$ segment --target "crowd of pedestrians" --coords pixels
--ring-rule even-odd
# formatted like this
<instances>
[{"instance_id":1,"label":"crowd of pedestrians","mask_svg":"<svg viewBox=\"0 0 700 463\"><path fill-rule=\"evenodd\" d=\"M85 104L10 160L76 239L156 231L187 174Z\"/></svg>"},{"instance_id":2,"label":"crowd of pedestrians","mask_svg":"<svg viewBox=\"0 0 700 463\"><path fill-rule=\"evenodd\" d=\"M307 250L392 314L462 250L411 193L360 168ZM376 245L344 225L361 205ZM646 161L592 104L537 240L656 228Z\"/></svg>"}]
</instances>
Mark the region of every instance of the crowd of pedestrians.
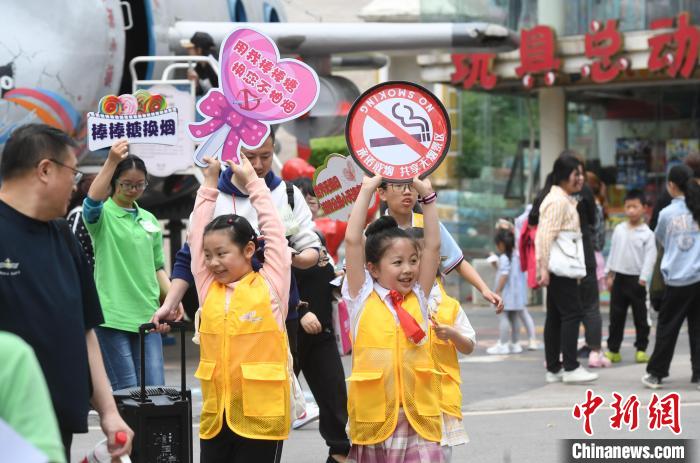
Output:
<instances>
[{"instance_id":1,"label":"crowd of pedestrians","mask_svg":"<svg viewBox=\"0 0 700 463\"><path fill-rule=\"evenodd\" d=\"M118 412L111 392L138 385L142 355L146 363L146 385L164 385L162 334L168 331L167 321L183 318L182 298L191 284L196 288L200 307L194 321L200 357L195 375L202 389L199 435L202 462L278 461L294 420L303 416L305 403L295 376L302 372L319 407L319 431L328 448L327 462L451 462L453 448L469 441L463 422L459 356L474 352L477 336L459 301L447 293L442 277L454 270L492 303L499 318L499 340L487 353L497 355L522 353L519 322L526 328L529 350L541 348L527 306L527 288L546 287L544 343L545 383L586 384L600 377L589 368L609 367L621 361L626 313L631 306L636 332L634 361L648 364L643 385L659 389L669 372L681 324L688 319L693 383L700 374L700 269L700 162L695 155L668 170L667 195L660 198L651 222L646 224L644 192L630 189L624 199L625 220L613 229L608 258L604 259L606 205L605 186L572 150L563 152L556 160L542 190L515 223L499 219L494 235L496 277L491 288L466 260L456 241L437 218L437 195L428 179L415 178L411 183L391 183L379 177L365 177L347 225L344 266L336 265L326 250L324 235L314 227L319 204L309 179L286 182L273 173L274 133L257 149L242 149L240 164L208 158L189 223L187 244L177 252L172 278L166 270L160 221L138 204L150 181L144 161L128 153L127 141L114 143L100 172L88 181L77 167L74 141L49 126L33 124L17 128L7 142L0 165L0 224L5 234L0 253L5 258L0 286L0 309L0 350L6 360L0 368L0 417L54 462L69 461L73 433L86 431L89 406L96 410L114 457L130 453L133 434ZM338 279L349 316L353 360L346 380L333 331L334 281ZM653 352L647 356L650 336L646 299L648 290L659 312ZM607 344L603 345L600 290L612 291ZM375 194L386 204L382 217L368 224L367 211ZM138 326L151 321L156 327L140 351ZM125 445L116 444L117 431L128 435ZM585 332L583 348L577 347L581 326ZM578 359L587 357L587 369Z\"/></svg>"}]
</instances>

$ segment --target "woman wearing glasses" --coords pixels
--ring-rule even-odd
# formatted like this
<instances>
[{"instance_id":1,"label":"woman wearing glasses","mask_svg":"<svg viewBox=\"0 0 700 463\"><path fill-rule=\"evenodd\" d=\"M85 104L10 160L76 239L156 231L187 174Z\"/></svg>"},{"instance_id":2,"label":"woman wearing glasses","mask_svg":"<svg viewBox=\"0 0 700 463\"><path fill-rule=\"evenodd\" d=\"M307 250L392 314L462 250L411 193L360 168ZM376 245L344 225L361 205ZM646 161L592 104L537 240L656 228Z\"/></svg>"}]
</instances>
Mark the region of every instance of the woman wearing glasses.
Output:
<instances>
[{"instance_id":1,"label":"woman wearing glasses","mask_svg":"<svg viewBox=\"0 0 700 463\"><path fill-rule=\"evenodd\" d=\"M92 239L95 253L95 279L104 316L105 323L96 329L106 369L114 390L135 387L139 382L140 351L138 333L138 326L149 321L165 296L169 287L169 280L164 268L164 260L162 232L159 222L154 215L138 206L137 201L142 195L147 185L147 171L144 163L140 158L128 154L128 141L120 140L113 145L105 163L90 187L83 209L83 219ZM159 332L146 335L146 385L164 385L162 342Z\"/></svg>"}]
</instances>

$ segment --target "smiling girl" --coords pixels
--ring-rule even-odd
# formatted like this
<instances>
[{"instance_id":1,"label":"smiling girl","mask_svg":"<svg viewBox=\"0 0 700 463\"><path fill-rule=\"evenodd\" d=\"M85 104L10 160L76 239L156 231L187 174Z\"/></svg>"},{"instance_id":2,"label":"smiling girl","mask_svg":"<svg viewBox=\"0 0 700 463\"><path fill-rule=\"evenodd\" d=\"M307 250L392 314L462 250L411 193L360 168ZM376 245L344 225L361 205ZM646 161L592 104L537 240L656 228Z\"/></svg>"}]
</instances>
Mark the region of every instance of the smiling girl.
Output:
<instances>
[{"instance_id":1,"label":"smiling girl","mask_svg":"<svg viewBox=\"0 0 700 463\"><path fill-rule=\"evenodd\" d=\"M353 340L352 374L349 379L348 404L350 437L353 444L347 460L353 462L443 462L440 444L442 435L440 401L441 376L431 356L427 322L429 314L426 296L432 289L439 263L440 237L436 206L436 196L428 180L413 179L413 186L423 199L425 247L421 250L413 236L398 227L395 218L388 216L381 217L367 228L365 242L362 232L370 198L382 181L380 177L365 178L350 217L346 235L346 278L342 290L350 311Z\"/></svg>"}]
</instances>

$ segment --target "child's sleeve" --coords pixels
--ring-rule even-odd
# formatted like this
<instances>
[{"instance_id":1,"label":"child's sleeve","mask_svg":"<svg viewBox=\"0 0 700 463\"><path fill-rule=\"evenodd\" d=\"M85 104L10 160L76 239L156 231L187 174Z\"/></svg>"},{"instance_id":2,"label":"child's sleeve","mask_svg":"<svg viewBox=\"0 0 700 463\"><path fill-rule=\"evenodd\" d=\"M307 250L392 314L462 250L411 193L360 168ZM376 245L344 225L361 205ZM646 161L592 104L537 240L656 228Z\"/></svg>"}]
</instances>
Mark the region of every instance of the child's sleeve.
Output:
<instances>
[{"instance_id":1,"label":"child's sleeve","mask_svg":"<svg viewBox=\"0 0 700 463\"><path fill-rule=\"evenodd\" d=\"M440 269L442 273L447 274L450 272L460 264L464 258L462 250L449 232L440 221L439 225L440 227L440 254L441 258Z\"/></svg>"},{"instance_id":2,"label":"child's sleeve","mask_svg":"<svg viewBox=\"0 0 700 463\"><path fill-rule=\"evenodd\" d=\"M463 309L462 310L461 305L459 310L453 327L462 335L466 337L476 344L476 333Z\"/></svg>"},{"instance_id":3,"label":"child's sleeve","mask_svg":"<svg viewBox=\"0 0 700 463\"><path fill-rule=\"evenodd\" d=\"M367 270L365 270L365 279L356 297L352 298L349 293L347 278L343 278L341 289L341 295L345 302L347 307L353 341L356 332L357 324L365 302L373 290L373 279Z\"/></svg>"},{"instance_id":4,"label":"child's sleeve","mask_svg":"<svg viewBox=\"0 0 700 463\"><path fill-rule=\"evenodd\" d=\"M257 178L245 186L250 194L250 201L258 215L258 222L260 231L265 240L264 261L261 272L276 293L280 301L281 321L287 317L291 274L291 257L285 236L285 228L273 203L270 191L262 178Z\"/></svg>"},{"instance_id":5,"label":"child's sleeve","mask_svg":"<svg viewBox=\"0 0 700 463\"><path fill-rule=\"evenodd\" d=\"M498 265L498 271L499 275L509 275L511 268L511 261L506 254L502 254L499 256Z\"/></svg>"},{"instance_id":6,"label":"child's sleeve","mask_svg":"<svg viewBox=\"0 0 700 463\"><path fill-rule=\"evenodd\" d=\"M188 242L190 243L191 261L191 268L194 278L200 306L203 305L209 288L213 280L212 274L206 269L203 248L203 235L205 226L211 221L215 206L218 193L217 189L204 187L200 187L197 193L188 234Z\"/></svg>"}]
</instances>

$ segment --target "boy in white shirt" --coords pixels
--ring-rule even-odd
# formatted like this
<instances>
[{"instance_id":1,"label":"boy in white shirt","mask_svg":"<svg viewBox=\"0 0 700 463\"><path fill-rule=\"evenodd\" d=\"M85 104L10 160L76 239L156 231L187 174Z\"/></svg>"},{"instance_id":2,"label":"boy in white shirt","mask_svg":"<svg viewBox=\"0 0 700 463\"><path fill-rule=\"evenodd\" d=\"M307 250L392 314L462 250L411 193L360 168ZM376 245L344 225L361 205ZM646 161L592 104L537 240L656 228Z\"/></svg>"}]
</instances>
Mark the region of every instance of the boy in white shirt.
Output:
<instances>
[{"instance_id":1,"label":"boy in white shirt","mask_svg":"<svg viewBox=\"0 0 700 463\"><path fill-rule=\"evenodd\" d=\"M651 276L657 253L654 234L643 220L645 201L643 191L634 188L625 195L624 205L627 221L621 223L616 226L613 233L610 253L606 267L607 283L611 289L610 318L607 358L616 364L622 360L619 351L623 337L627 310L631 304L636 332L635 346L637 350L635 358L636 363L647 363L649 358L646 353L650 328L647 319L646 294L646 285Z\"/></svg>"}]
</instances>

